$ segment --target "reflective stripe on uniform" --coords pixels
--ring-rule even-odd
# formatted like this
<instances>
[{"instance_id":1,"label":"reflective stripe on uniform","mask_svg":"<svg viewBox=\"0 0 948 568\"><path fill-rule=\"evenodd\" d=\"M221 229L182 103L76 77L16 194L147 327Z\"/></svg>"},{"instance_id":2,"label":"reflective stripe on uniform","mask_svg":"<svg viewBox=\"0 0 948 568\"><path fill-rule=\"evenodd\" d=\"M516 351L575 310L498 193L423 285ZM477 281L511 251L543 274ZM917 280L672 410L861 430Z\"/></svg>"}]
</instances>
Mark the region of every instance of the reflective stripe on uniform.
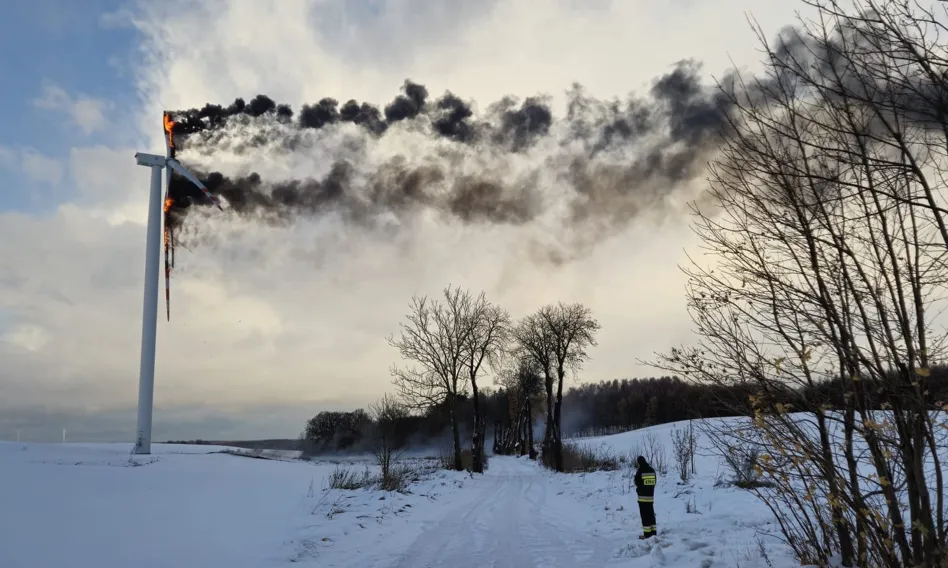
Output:
<instances>
[{"instance_id":1,"label":"reflective stripe on uniform","mask_svg":"<svg viewBox=\"0 0 948 568\"><path fill-rule=\"evenodd\" d=\"M638 497L638 502L654 502L654 497L640 497L642 496Z\"/></svg>"},{"instance_id":2,"label":"reflective stripe on uniform","mask_svg":"<svg viewBox=\"0 0 948 568\"><path fill-rule=\"evenodd\" d=\"M652 486L656 485L656 475L647 473L641 476L643 485L648 486Z\"/></svg>"}]
</instances>

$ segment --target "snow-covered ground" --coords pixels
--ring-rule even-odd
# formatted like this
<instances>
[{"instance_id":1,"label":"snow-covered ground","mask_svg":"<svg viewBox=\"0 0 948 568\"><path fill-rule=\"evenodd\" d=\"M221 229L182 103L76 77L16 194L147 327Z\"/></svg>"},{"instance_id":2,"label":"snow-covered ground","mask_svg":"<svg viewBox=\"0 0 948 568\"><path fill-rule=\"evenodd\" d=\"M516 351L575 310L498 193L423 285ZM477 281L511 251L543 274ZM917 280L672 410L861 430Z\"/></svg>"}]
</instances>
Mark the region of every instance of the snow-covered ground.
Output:
<instances>
[{"instance_id":1,"label":"snow-covered ground","mask_svg":"<svg viewBox=\"0 0 948 568\"><path fill-rule=\"evenodd\" d=\"M252 459L223 452L234 448L155 444L152 456L130 456L130 444L36 444L0 443L0 568L263 567L299 564L323 567L396 568L571 567L780 567L799 566L775 537L770 513L749 492L717 484L726 471L716 458L703 452L696 458L697 474L688 485L679 484L671 463L671 434L675 424L606 437L582 439L578 443L632 457L650 436L664 442L671 470L658 483L656 505L660 537L639 542L640 524L628 461L621 471L566 475L551 473L520 457L492 457L484 476L433 470L431 460L412 458L412 467L426 471L405 493L330 489L328 479L337 468L374 469L369 461L303 462L272 454L273 459Z\"/></svg>"}]
</instances>

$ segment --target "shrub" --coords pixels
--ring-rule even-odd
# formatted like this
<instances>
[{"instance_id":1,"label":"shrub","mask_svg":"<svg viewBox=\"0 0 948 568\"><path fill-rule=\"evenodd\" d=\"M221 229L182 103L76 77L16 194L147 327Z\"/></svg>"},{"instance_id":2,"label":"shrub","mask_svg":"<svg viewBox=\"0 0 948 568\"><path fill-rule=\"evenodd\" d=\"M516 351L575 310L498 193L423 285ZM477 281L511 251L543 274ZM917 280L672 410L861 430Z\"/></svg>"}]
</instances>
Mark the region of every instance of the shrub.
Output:
<instances>
[{"instance_id":1,"label":"shrub","mask_svg":"<svg viewBox=\"0 0 948 568\"><path fill-rule=\"evenodd\" d=\"M421 479L422 471L407 464L399 463L391 465L386 474L373 475L366 467L362 472L356 472L351 467L339 466L329 475L329 486L334 489L347 490L353 490L366 489L374 487L380 490L405 492L410 484Z\"/></svg>"},{"instance_id":2,"label":"shrub","mask_svg":"<svg viewBox=\"0 0 948 568\"><path fill-rule=\"evenodd\" d=\"M563 443L563 459L564 473L577 473L601 471L618 471L621 466L619 459L603 448L597 450L586 445L570 443ZM552 450L543 452L541 459L544 466L550 469L555 469L555 462Z\"/></svg>"},{"instance_id":3,"label":"shrub","mask_svg":"<svg viewBox=\"0 0 948 568\"><path fill-rule=\"evenodd\" d=\"M406 490L408 485L412 479L413 470L404 464L396 464L388 469L385 474L380 475L377 483L379 489L386 491L397 491L401 492Z\"/></svg>"},{"instance_id":4,"label":"shrub","mask_svg":"<svg viewBox=\"0 0 948 568\"><path fill-rule=\"evenodd\" d=\"M473 453L471 449L463 449L461 453L462 466L464 471L472 472L473 464ZM446 456L442 456L442 466L446 469L453 469L453 455ZM485 451L482 458L482 462L484 471L488 470L489 457Z\"/></svg>"},{"instance_id":5,"label":"shrub","mask_svg":"<svg viewBox=\"0 0 948 568\"><path fill-rule=\"evenodd\" d=\"M732 474L731 484L744 489L750 489L758 487L767 487L772 485L760 479L758 463L759 462L760 450L755 447L749 448L735 447L724 453L724 459Z\"/></svg>"},{"instance_id":6,"label":"shrub","mask_svg":"<svg viewBox=\"0 0 948 568\"><path fill-rule=\"evenodd\" d=\"M649 432L633 447L633 454L636 456L642 455L646 460L655 470L659 474L663 476L668 474L668 461L665 447L661 440L656 434Z\"/></svg>"},{"instance_id":7,"label":"shrub","mask_svg":"<svg viewBox=\"0 0 948 568\"><path fill-rule=\"evenodd\" d=\"M690 422L686 429L680 429L676 428L673 432L673 453L676 465L677 471L682 482L686 483L695 472L694 458L695 454L696 442L693 426Z\"/></svg>"},{"instance_id":8,"label":"shrub","mask_svg":"<svg viewBox=\"0 0 948 568\"><path fill-rule=\"evenodd\" d=\"M347 467L337 466L329 477L329 486L334 489L353 490L366 488L376 483L376 478L371 474L367 468L360 474Z\"/></svg>"}]
</instances>

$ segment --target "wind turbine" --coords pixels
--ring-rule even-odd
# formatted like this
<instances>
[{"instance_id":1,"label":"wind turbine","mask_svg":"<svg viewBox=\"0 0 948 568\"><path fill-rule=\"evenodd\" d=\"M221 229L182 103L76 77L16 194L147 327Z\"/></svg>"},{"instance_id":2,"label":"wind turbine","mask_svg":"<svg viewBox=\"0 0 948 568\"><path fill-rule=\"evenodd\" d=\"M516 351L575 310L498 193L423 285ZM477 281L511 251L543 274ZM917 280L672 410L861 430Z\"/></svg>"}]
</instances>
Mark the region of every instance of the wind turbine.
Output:
<instances>
[{"instance_id":1,"label":"wind turbine","mask_svg":"<svg viewBox=\"0 0 948 568\"><path fill-rule=\"evenodd\" d=\"M162 170L167 170L167 180L169 184L172 172L177 173L202 190L206 197L223 211L218 201L199 180L179 163L175 156L175 146L172 133L174 124L169 114L164 112L164 125L166 148L166 156L137 152L135 156L138 165L151 168L151 176L146 237L145 271L140 369L140 376L136 441L133 454L150 454L152 422L156 344L158 297L159 265L161 246L162 220L164 209L161 189L162 181Z\"/></svg>"}]
</instances>

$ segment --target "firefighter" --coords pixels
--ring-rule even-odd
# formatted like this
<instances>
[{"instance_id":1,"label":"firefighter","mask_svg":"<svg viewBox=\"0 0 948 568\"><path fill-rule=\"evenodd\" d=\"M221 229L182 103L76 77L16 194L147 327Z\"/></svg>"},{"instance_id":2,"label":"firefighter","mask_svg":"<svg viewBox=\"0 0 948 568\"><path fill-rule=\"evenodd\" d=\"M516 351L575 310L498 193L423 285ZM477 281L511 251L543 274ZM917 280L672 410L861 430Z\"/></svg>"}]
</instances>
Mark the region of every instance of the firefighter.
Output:
<instances>
[{"instance_id":1,"label":"firefighter","mask_svg":"<svg viewBox=\"0 0 948 568\"><path fill-rule=\"evenodd\" d=\"M657 479L655 470L651 467L643 456L638 456L636 461L637 463L637 470L634 479L638 499L638 503L643 529L643 534L638 538L646 539L657 535L657 528L654 507L654 492Z\"/></svg>"}]
</instances>

